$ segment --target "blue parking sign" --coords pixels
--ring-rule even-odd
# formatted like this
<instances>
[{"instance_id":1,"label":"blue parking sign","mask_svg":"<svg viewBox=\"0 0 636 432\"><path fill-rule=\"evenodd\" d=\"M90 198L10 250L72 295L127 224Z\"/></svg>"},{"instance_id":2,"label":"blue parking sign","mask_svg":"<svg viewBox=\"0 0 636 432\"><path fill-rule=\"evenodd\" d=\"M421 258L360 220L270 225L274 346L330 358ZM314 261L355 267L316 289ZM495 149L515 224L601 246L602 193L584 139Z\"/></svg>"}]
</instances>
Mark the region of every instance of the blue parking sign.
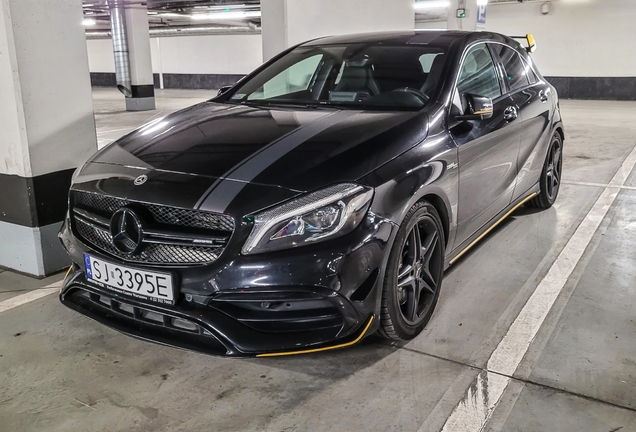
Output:
<instances>
[{"instance_id":1,"label":"blue parking sign","mask_svg":"<svg viewBox=\"0 0 636 432\"><path fill-rule=\"evenodd\" d=\"M479 7L478 5L477 18L477 25L480 26L485 27L486 23L486 13L487 5L480 5Z\"/></svg>"}]
</instances>

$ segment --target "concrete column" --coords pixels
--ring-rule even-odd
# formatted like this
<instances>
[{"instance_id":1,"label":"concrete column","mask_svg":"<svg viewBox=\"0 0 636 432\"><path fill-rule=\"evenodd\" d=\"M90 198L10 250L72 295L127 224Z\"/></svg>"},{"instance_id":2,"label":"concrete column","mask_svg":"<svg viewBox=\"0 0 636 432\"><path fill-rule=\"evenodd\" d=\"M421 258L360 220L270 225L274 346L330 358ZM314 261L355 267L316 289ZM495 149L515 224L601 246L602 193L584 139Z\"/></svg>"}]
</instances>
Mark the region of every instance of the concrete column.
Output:
<instances>
[{"instance_id":1,"label":"concrete column","mask_svg":"<svg viewBox=\"0 0 636 432\"><path fill-rule=\"evenodd\" d=\"M286 0L261 0L262 19L263 59L268 60L286 48L305 41L323 36L394 30L403 31L410 31L414 29L415 13L413 0Z\"/></svg>"},{"instance_id":2,"label":"concrete column","mask_svg":"<svg viewBox=\"0 0 636 432\"><path fill-rule=\"evenodd\" d=\"M479 7L477 4L477 0L451 0L448 10L448 24L447 28L450 30L455 30L474 31L478 29L477 22L479 11ZM466 10L466 18L457 18L456 11L461 8Z\"/></svg>"},{"instance_id":3,"label":"concrete column","mask_svg":"<svg viewBox=\"0 0 636 432\"><path fill-rule=\"evenodd\" d=\"M66 214L68 190L73 171L98 149L91 95L91 88L81 2L77 0L0 0L0 138L0 266L41 277L63 268L71 263L57 239L57 233Z\"/></svg>"},{"instance_id":4,"label":"concrete column","mask_svg":"<svg viewBox=\"0 0 636 432\"><path fill-rule=\"evenodd\" d=\"M125 7L125 22L128 44L131 85L131 97L126 97L126 107L128 111L155 110L154 85L151 56L148 15L147 6L136 1Z\"/></svg>"}]
</instances>

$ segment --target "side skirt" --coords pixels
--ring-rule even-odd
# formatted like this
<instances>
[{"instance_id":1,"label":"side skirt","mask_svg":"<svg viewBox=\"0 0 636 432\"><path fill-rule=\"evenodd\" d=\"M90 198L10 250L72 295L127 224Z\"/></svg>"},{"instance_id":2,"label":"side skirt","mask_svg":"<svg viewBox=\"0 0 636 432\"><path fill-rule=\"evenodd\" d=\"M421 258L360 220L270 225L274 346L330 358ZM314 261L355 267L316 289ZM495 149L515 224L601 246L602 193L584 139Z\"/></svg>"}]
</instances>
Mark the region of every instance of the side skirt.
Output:
<instances>
[{"instance_id":1,"label":"side skirt","mask_svg":"<svg viewBox=\"0 0 636 432\"><path fill-rule=\"evenodd\" d=\"M537 190L537 185L529 190L530 191L504 209L500 214L495 217L488 223L479 230L447 256L446 261L447 263L445 267L448 268L456 262L474 246L478 243L500 224L503 221L519 208L538 194Z\"/></svg>"}]
</instances>

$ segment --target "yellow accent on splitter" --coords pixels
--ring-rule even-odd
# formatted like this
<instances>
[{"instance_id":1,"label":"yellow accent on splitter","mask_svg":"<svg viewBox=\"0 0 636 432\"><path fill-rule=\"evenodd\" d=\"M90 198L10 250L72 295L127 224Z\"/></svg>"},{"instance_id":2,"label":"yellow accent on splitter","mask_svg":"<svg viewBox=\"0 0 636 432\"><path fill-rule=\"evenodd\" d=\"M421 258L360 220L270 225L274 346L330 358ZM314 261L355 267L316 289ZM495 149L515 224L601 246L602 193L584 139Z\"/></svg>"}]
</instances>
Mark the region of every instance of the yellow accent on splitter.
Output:
<instances>
[{"instance_id":1,"label":"yellow accent on splitter","mask_svg":"<svg viewBox=\"0 0 636 432\"><path fill-rule=\"evenodd\" d=\"M63 284L65 282L73 267L74 266L70 266L65 275L63 280Z\"/></svg>"},{"instance_id":2,"label":"yellow accent on splitter","mask_svg":"<svg viewBox=\"0 0 636 432\"><path fill-rule=\"evenodd\" d=\"M259 354L255 357L268 357L285 356L302 354L306 354L325 351L343 348L354 345L360 341L364 336L370 327L374 319L374 316L371 317L365 328L361 334L353 341L333 346L313 349L295 351L287 352L271 353Z\"/></svg>"}]
</instances>

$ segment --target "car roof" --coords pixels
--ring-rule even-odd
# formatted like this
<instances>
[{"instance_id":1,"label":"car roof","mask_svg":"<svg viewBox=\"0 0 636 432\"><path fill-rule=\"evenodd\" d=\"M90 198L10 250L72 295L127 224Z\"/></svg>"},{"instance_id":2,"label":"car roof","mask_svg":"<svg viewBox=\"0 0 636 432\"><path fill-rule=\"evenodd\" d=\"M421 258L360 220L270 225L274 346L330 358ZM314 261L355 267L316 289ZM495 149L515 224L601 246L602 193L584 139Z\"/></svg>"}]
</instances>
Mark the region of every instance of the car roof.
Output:
<instances>
[{"instance_id":1,"label":"car roof","mask_svg":"<svg viewBox=\"0 0 636 432\"><path fill-rule=\"evenodd\" d=\"M509 43L514 41L508 37L497 33L487 32L474 32L450 30L412 30L414 31L391 32L378 32L324 37L307 42L301 45L308 46L329 45L363 43L388 45L397 46L402 45L406 46L411 45L428 45L442 47L447 47L457 40L463 38L471 40L491 40Z\"/></svg>"}]
</instances>

